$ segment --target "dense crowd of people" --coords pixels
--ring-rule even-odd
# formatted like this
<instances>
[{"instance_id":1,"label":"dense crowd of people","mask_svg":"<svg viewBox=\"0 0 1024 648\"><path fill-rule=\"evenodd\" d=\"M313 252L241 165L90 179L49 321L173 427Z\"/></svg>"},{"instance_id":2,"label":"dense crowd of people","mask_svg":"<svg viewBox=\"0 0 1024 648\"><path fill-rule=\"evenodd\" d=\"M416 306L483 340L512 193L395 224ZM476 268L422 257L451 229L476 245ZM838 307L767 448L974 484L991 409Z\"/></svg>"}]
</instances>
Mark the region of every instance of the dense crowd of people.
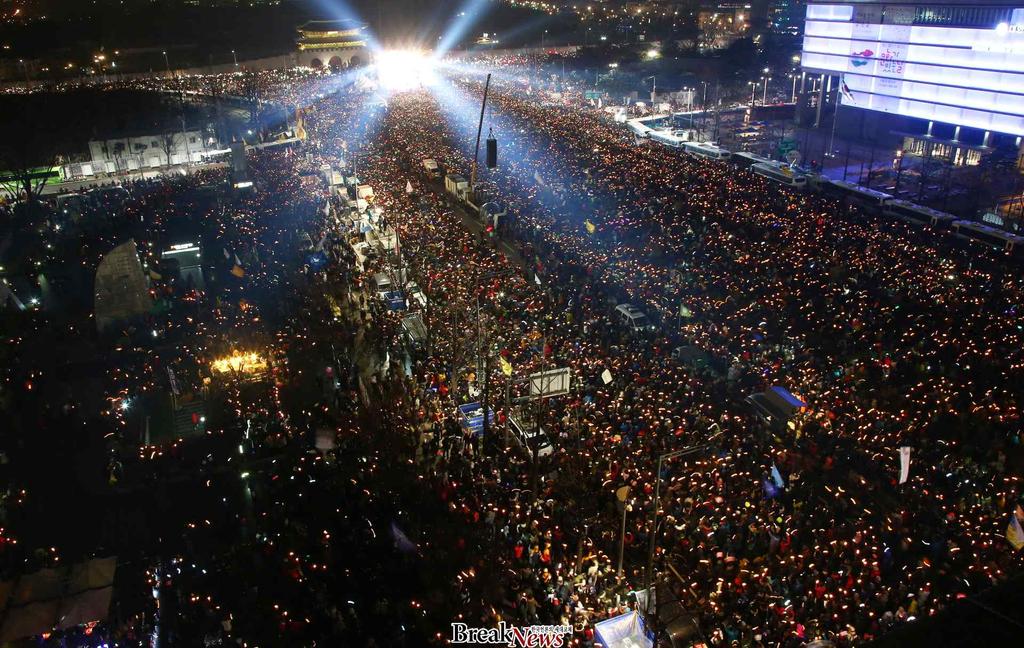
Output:
<instances>
[{"instance_id":1,"label":"dense crowd of people","mask_svg":"<svg viewBox=\"0 0 1024 648\"><path fill-rule=\"evenodd\" d=\"M588 509L610 509L614 490L630 484L637 515L627 537L635 564L643 565L656 455L722 433L715 452L666 471L667 493L658 532L659 566L686 575L678 587L712 642L801 642L821 636L839 643L869 639L908 619L931 615L958 598L989 587L1020 566L1015 551L1003 536L1020 496L1013 464L1019 440L1016 383L1020 280L1004 260L818 197L798 195L720 163L689 160L669 150L636 146L612 125L578 109L539 105L522 86L495 94L491 120L503 143L501 170L488 177L512 204L502 231L541 285L514 278L488 279L484 303L502 354L521 376L544 364L572 366L580 391L548 403L558 476L527 498L535 504L516 507L530 483L513 459L463 445L472 467L457 473L472 492L461 501L471 519L486 519L507 538L507 590L543 601L541 622L608 613L612 603L597 596L566 607L566 592L600 594L615 552L614 516L603 515L602 539L585 538L594 574L571 559L583 528ZM450 419L469 389L432 390L440 380L459 378L459 368L450 364L471 318L472 299L461 296L506 261L499 249L475 248L457 235L459 217L409 203L400 190L420 159L437 158L448 169L466 170L471 114L461 123L425 91L393 99L382 135L382 159L403 152L398 175L384 196L398 195L396 221L411 268L426 256L428 296L456 305L451 321L464 323L447 347L443 336L417 376L436 418ZM742 398L772 385L782 385L808 402L808 410L786 430L768 429ZM630 336L612 318L611 303L641 303L661 324L654 338ZM670 351L692 346L728 367L724 371L684 366ZM898 447L914 453L910 480L899 485ZM480 607L493 616L508 612L484 597ZM609 386L599 379L605 368L616 378Z\"/></svg>"},{"instance_id":2,"label":"dense crowd of people","mask_svg":"<svg viewBox=\"0 0 1024 648\"><path fill-rule=\"evenodd\" d=\"M120 332L98 414L68 414L83 404L69 393L64 411L43 417L49 428L80 416L97 429L114 430L107 478L115 489L198 473L194 511L178 514L164 486L149 514L110 521L107 541L148 515L161 519L150 534L136 529L154 595L138 614L112 620L106 635L127 641L158 634L174 645L332 640L358 645L445 644L450 622L572 625L577 646L594 646L594 624L634 606L653 536L656 581L692 614L709 645L801 645L815 639L857 645L906 622L930 616L1019 572L1021 558L1004 534L1020 500L1021 277L1007 259L817 196L799 194L727 165L637 143L566 87L553 96L515 60L496 62L488 121L501 145L498 169L479 171L492 200L507 212L484 221L423 169L424 158L451 172L468 172L477 112L464 109L483 88L468 64L435 87L382 97L335 75L267 76L266 100L301 108L308 136L304 145L265 148L249 154L255 192L225 194L223 169L137 184L111 219L76 242L82 267L94 268L102 254L133 232L165 309ZM139 446L139 401L166 390L168 371L208 394L206 431L194 438ZM183 219L196 228L208 260L206 288L171 283L159 275L159 248ZM426 324L426 340L414 340L374 287L380 274L415 279L426 303L405 302ZM773 425L749 407L747 395L781 386L807 403L786 425ZM240 349L270 358L273 373L256 380L224 380L208 370L213 360ZM527 376L553 367L569 367L573 383L569 394L529 401ZM326 164L373 186L372 216L342 186L329 187L320 169ZM481 435L461 423L457 406L484 400L497 413ZM509 432L512 423L545 430L553 451L542 457ZM655 330L634 332L615 315L622 302L644 309ZM397 232L393 248L366 255L370 233ZM702 450L656 472L659 455L691 446ZM909 479L901 480L900 447L911 448Z\"/></svg>"}]
</instances>

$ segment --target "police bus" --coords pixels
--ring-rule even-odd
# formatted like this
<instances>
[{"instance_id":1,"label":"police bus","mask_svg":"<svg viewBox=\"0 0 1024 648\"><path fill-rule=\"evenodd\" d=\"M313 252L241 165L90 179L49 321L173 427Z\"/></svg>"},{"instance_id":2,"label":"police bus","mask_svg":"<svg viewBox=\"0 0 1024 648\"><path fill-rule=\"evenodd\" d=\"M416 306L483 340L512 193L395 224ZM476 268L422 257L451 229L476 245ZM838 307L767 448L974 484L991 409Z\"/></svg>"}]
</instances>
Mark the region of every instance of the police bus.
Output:
<instances>
[{"instance_id":1,"label":"police bus","mask_svg":"<svg viewBox=\"0 0 1024 648\"><path fill-rule=\"evenodd\" d=\"M829 193L847 200L853 204L880 211L886 204L895 199L891 195L852 183L841 180L829 180L826 188Z\"/></svg>"},{"instance_id":2,"label":"police bus","mask_svg":"<svg viewBox=\"0 0 1024 648\"><path fill-rule=\"evenodd\" d=\"M801 173L780 162L769 161L767 162L753 164L750 168L751 172L784 185L799 189L803 189L807 184L807 177Z\"/></svg>"},{"instance_id":3,"label":"police bus","mask_svg":"<svg viewBox=\"0 0 1024 648\"><path fill-rule=\"evenodd\" d=\"M766 163L771 161L769 158L749 152L741 151L743 152L733 152L730 161L740 168L748 168L755 164L762 163Z\"/></svg>"},{"instance_id":4,"label":"police bus","mask_svg":"<svg viewBox=\"0 0 1024 648\"><path fill-rule=\"evenodd\" d=\"M688 142L683 145L685 152L691 156L717 160L725 160L729 158L731 154L728 150L721 148L714 144L710 143L704 143Z\"/></svg>"},{"instance_id":5,"label":"police bus","mask_svg":"<svg viewBox=\"0 0 1024 648\"><path fill-rule=\"evenodd\" d=\"M989 225L973 221L958 220L951 223L951 233L959 238L981 242L1019 257L1024 251L1024 238Z\"/></svg>"},{"instance_id":6,"label":"police bus","mask_svg":"<svg viewBox=\"0 0 1024 648\"><path fill-rule=\"evenodd\" d=\"M884 215L901 219L910 222L929 225L944 230L951 228L952 223L958 219L950 214L924 206L918 205L905 200L893 199L885 204L883 211Z\"/></svg>"}]
</instances>

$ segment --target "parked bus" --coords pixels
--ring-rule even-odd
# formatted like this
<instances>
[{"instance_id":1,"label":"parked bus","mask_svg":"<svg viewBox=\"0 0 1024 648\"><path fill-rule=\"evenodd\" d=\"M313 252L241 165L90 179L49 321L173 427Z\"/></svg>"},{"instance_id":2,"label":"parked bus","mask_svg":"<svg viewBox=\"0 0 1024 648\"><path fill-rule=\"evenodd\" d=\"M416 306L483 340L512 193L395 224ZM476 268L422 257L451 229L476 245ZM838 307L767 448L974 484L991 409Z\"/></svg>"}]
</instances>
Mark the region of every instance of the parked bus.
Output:
<instances>
[{"instance_id":1,"label":"parked bus","mask_svg":"<svg viewBox=\"0 0 1024 648\"><path fill-rule=\"evenodd\" d=\"M978 222L962 220L952 222L951 231L957 237L981 242L1002 250L1007 253L1019 255L1024 253L1024 237Z\"/></svg>"},{"instance_id":2,"label":"parked bus","mask_svg":"<svg viewBox=\"0 0 1024 648\"><path fill-rule=\"evenodd\" d=\"M714 144L710 143L706 143L686 142L683 147L686 153L692 156L718 160L725 160L729 158L731 154L728 150L721 148Z\"/></svg>"},{"instance_id":3,"label":"parked bus","mask_svg":"<svg viewBox=\"0 0 1024 648\"><path fill-rule=\"evenodd\" d=\"M937 228L945 230L950 228L953 222L957 220L953 215L903 200L893 199L884 205L883 214L890 217L895 217L910 222L927 224Z\"/></svg>"},{"instance_id":4,"label":"parked bus","mask_svg":"<svg viewBox=\"0 0 1024 648\"><path fill-rule=\"evenodd\" d=\"M803 189L807 184L807 177L801 173L796 172L787 165L779 162L769 161L767 162L753 164L750 168L751 172L784 185L799 189Z\"/></svg>"},{"instance_id":5,"label":"parked bus","mask_svg":"<svg viewBox=\"0 0 1024 648\"><path fill-rule=\"evenodd\" d=\"M653 129L648 126L638 119L634 119L626 122L628 128L633 132L635 136L642 138L648 138L653 130Z\"/></svg>"},{"instance_id":6,"label":"parked bus","mask_svg":"<svg viewBox=\"0 0 1024 648\"><path fill-rule=\"evenodd\" d=\"M894 199L891 195L861 186L854 183L838 180L828 180L828 190L838 196L846 199L853 203L866 208L877 209L881 209L890 201Z\"/></svg>"},{"instance_id":7,"label":"parked bus","mask_svg":"<svg viewBox=\"0 0 1024 648\"><path fill-rule=\"evenodd\" d=\"M649 133L649 139L674 148L682 148L686 142L690 141L692 132L686 129L672 129L668 130L654 130Z\"/></svg>"},{"instance_id":8,"label":"parked bus","mask_svg":"<svg viewBox=\"0 0 1024 648\"><path fill-rule=\"evenodd\" d=\"M768 158L749 152L733 152L730 159L733 163L742 168L748 168L755 164L771 162Z\"/></svg>"}]
</instances>

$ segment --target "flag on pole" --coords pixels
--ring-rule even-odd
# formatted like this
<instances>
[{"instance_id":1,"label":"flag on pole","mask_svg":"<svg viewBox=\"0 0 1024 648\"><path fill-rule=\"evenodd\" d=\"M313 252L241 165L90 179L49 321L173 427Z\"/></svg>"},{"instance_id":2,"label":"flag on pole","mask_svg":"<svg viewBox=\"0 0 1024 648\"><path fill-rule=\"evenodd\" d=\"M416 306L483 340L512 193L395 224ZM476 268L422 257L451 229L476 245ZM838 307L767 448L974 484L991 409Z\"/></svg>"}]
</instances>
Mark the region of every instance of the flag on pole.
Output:
<instances>
[{"instance_id":1,"label":"flag on pole","mask_svg":"<svg viewBox=\"0 0 1024 648\"><path fill-rule=\"evenodd\" d=\"M502 372L507 376L511 376L513 372L513 365L505 358L499 355L499 361L501 368Z\"/></svg>"},{"instance_id":2,"label":"flag on pole","mask_svg":"<svg viewBox=\"0 0 1024 648\"><path fill-rule=\"evenodd\" d=\"M594 234L596 230L596 225L589 220L584 220L584 224L588 233L590 234Z\"/></svg>"},{"instance_id":3,"label":"flag on pole","mask_svg":"<svg viewBox=\"0 0 1024 648\"><path fill-rule=\"evenodd\" d=\"M542 283L538 273L535 273L535 282L538 286L543 284Z\"/></svg>"},{"instance_id":4,"label":"flag on pole","mask_svg":"<svg viewBox=\"0 0 1024 648\"><path fill-rule=\"evenodd\" d=\"M781 474L774 462L771 469L771 477L774 484L778 489L784 489L785 487Z\"/></svg>"},{"instance_id":5,"label":"flag on pole","mask_svg":"<svg viewBox=\"0 0 1024 648\"><path fill-rule=\"evenodd\" d=\"M1011 519L1006 532L1006 537L1015 550L1018 550L1024 547L1024 530L1021 526L1016 514L1011 514Z\"/></svg>"},{"instance_id":6,"label":"flag on pole","mask_svg":"<svg viewBox=\"0 0 1024 648\"><path fill-rule=\"evenodd\" d=\"M899 447L900 465L900 473L899 484L903 484L908 480L911 460L911 448L907 446Z\"/></svg>"},{"instance_id":7,"label":"flag on pole","mask_svg":"<svg viewBox=\"0 0 1024 648\"><path fill-rule=\"evenodd\" d=\"M612 373L607 368L601 373L601 378L604 384L606 385L611 383L613 379Z\"/></svg>"},{"instance_id":8,"label":"flag on pole","mask_svg":"<svg viewBox=\"0 0 1024 648\"><path fill-rule=\"evenodd\" d=\"M407 194L412 194L413 192L413 187L410 180L409 182L407 179L406 189L405 190Z\"/></svg>"},{"instance_id":9,"label":"flag on pole","mask_svg":"<svg viewBox=\"0 0 1024 648\"><path fill-rule=\"evenodd\" d=\"M855 103L854 96L852 92L848 86L845 81L845 74L840 81L840 88L843 95L847 98L850 103Z\"/></svg>"},{"instance_id":10,"label":"flag on pole","mask_svg":"<svg viewBox=\"0 0 1024 648\"><path fill-rule=\"evenodd\" d=\"M231 270L231 274L239 278L245 277L245 272L243 268L239 265L235 264Z\"/></svg>"},{"instance_id":11,"label":"flag on pole","mask_svg":"<svg viewBox=\"0 0 1024 648\"><path fill-rule=\"evenodd\" d=\"M688 307L681 303L680 308L680 317L691 318L693 315L692 311Z\"/></svg>"},{"instance_id":12,"label":"flag on pole","mask_svg":"<svg viewBox=\"0 0 1024 648\"><path fill-rule=\"evenodd\" d=\"M223 253L225 257L226 261L231 259L231 255L227 249L223 247Z\"/></svg>"}]
</instances>

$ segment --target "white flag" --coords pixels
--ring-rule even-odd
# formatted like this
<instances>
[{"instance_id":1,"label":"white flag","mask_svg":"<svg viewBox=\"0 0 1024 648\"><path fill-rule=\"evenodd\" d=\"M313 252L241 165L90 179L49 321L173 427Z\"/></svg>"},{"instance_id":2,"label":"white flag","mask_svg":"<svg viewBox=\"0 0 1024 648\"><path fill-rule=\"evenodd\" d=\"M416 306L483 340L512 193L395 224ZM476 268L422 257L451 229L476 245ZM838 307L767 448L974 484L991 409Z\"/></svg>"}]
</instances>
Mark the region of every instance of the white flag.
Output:
<instances>
[{"instance_id":1,"label":"white flag","mask_svg":"<svg viewBox=\"0 0 1024 648\"><path fill-rule=\"evenodd\" d=\"M413 192L413 186L411 185L411 181L407 181L406 188L405 190L407 194L412 194Z\"/></svg>"},{"instance_id":2,"label":"white flag","mask_svg":"<svg viewBox=\"0 0 1024 648\"><path fill-rule=\"evenodd\" d=\"M539 274L535 273L535 283L538 285L542 285L541 278L540 280Z\"/></svg>"},{"instance_id":3,"label":"white flag","mask_svg":"<svg viewBox=\"0 0 1024 648\"><path fill-rule=\"evenodd\" d=\"M899 484L902 484L908 481L911 461L911 448L907 446L899 447L900 465L900 473Z\"/></svg>"},{"instance_id":4,"label":"white flag","mask_svg":"<svg viewBox=\"0 0 1024 648\"><path fill-rule=\"evenodd\" d=\"M605 385L612 383L613 377L609 369L606 368L601 375L601 379Z\"/></svg>"}]
</instances>

